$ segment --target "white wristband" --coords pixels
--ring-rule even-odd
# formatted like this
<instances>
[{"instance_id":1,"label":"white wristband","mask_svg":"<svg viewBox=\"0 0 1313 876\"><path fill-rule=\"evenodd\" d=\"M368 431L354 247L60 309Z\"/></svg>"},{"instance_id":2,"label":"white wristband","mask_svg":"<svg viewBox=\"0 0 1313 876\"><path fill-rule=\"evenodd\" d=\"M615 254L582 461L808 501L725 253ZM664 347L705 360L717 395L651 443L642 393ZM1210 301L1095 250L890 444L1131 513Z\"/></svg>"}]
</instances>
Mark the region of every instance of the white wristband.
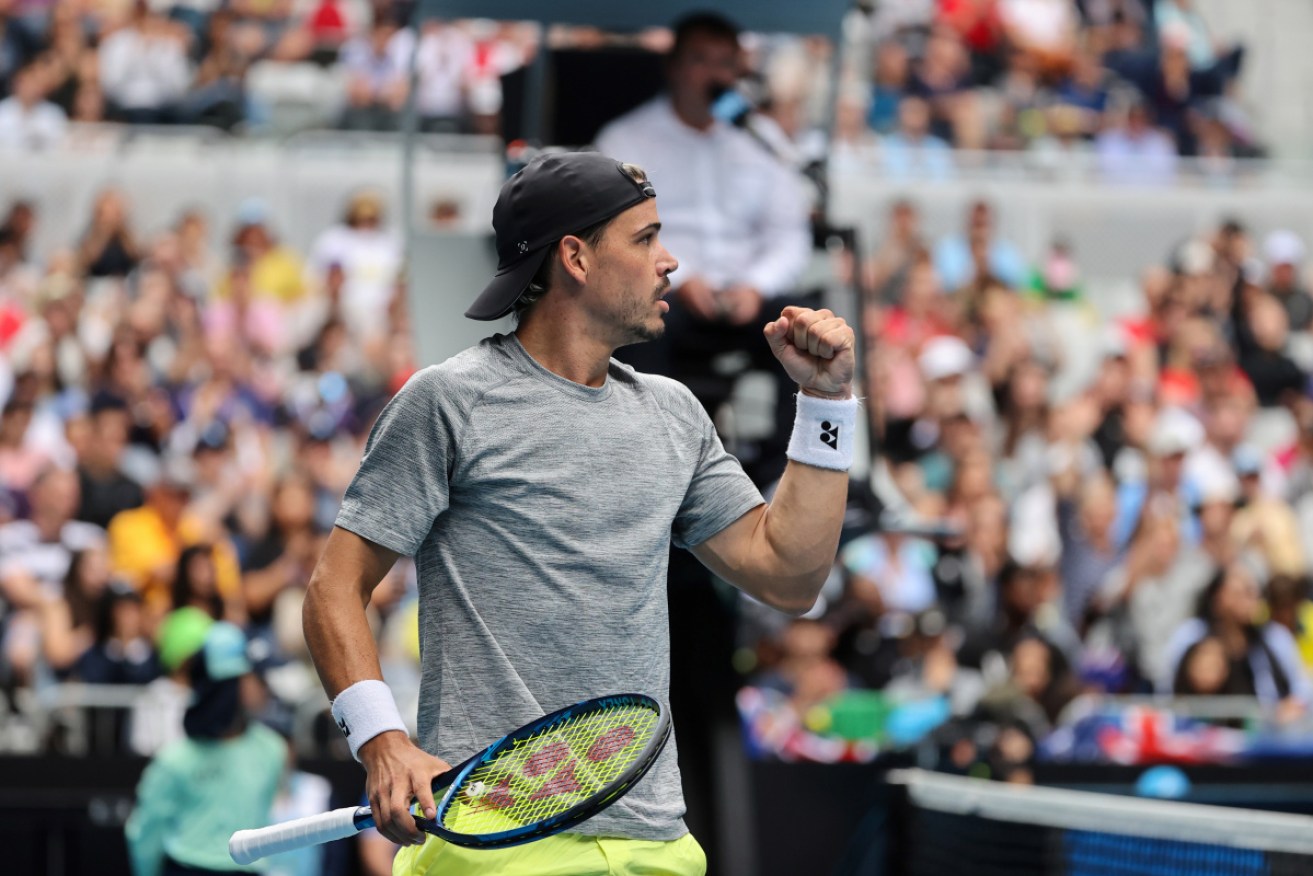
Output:
<instances>
[{"instance_id":1,"label":"white wristband","mask_svg":"<svg viewBox=\"0 0 1313 876\"><path fill-rule=\"evenodd\" d=\"M384 732L394 730L407 731L388 686L381 680L369 679L355 683L339 693L332 703L332 716L346 737L353 757L359 762L358 749L371 739Z\"/></svg>"},{"instance_id":2,"label":"white wristband","mask_svg":"<svg viewBox=\"0 0 1313 876\"><path fill-rule=\"evenodd\" d=\"M786 453L788 459L826 469L845 471L851 467L854 454L854 442L858 402L856 398L838 400L819 398L800 393L796 394L796 412L794 428Z\"/></svg>"}]
</instances>

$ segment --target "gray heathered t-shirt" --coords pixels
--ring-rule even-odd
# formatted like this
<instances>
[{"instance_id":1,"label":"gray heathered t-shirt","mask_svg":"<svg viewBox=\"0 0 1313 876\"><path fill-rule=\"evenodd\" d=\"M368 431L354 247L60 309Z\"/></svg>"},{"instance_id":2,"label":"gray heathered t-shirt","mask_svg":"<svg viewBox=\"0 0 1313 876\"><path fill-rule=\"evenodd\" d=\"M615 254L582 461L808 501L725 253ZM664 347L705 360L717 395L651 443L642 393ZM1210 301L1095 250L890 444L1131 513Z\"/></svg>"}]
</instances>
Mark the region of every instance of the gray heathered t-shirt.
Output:
<instances>
[{"instance_id":1,"label":"gray heathered t-shirt","mask_svg":"<svg viewBox=\"0 0 1313 876\"><path fill-rule=\"evenodd\" d=\"M707 415L687 388L666 378L641 374L613 360L603 387L589 388L555 375L532 360L515 337L498 335L412 377L377 419L358 472L344 498L337 525L399 553L417 557L422 677L418 726L421 747L455 764L541 714L587 698L615 692L641 692L668 703L669 643L666 580L669 544L695 547L763 502L760 493L722 446ZM580 833L654 840L674 840L687 832L673 740L644 780L616 804L576 829Z\"/></svg>"}]
</instances>

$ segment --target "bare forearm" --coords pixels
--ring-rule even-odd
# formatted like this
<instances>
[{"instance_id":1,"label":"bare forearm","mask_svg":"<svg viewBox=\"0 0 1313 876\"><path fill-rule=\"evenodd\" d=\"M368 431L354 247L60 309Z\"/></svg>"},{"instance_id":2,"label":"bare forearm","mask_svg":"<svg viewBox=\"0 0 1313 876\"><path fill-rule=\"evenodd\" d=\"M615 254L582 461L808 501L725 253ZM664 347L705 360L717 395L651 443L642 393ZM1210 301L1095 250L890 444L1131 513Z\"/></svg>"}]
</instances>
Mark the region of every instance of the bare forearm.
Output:
<instances>
[{"instance_id":1,"label":"bare forearm","mask_svg":"<svg viewBox=\"0 0 1313 876\"><path fill-rule=\"evenodd\" d=\"M847 497L848 472L823 469L790 461L771 504L763 512L760 533L761 542L752 557L756 562L755 577L766 586L779 602L800 612L808 610L813 604L832 567L837 550Z\"/></svg>"},{"instance_id":2,"label":"bare forearm","mask_svg":"<svg viewBox=\"0 0 1313 876\"><path fill-rule=\"evenodd\" d=\"M763 602L786 613L802 614L811 608L829 572L836 554L847 495L848 473L823 469L790 461L770 506L760 506L694 550L695 554L719 576Z\"/></svg>"},{"instance_id":3,"label":"bare forearm","mask_svg":"<svg viewBox=\"0 0 1313 876\"><path fill-rule=\"evenodd\" d=\"M358 680L383 678L376 645L365 614L369 596L396 559L397 555L344 530L336 529L330 536L324 552L312 575L303 606L303 629L308 647L325 690L332 698Z\"/></svg>"}]
</instances>

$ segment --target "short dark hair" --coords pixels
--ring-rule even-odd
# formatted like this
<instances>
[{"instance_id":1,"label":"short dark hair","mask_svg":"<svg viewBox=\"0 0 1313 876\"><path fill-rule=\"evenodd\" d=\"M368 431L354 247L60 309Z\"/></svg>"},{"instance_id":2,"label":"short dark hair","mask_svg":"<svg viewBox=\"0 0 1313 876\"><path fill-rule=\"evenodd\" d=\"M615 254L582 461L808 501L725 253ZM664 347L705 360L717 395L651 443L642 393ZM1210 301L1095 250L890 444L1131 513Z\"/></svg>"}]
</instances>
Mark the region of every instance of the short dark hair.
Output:
<instances>
[{"instance_id":1,"label":"short dark hair","mask_svg":"<svg viewBox=\"0 0 1313 876\"><path fill-rule=\"evenodd\" d=\"M518 324L539 300L549 291L552 271L556 261L555 255L561 239L557 239L547 249L547 254L538 270L530 281L525 290L512 305L514 321ZM613 216L589 227L565 236L572 236L580 238L593 247L598 246L615 217Z\"/></svg>"},{"instance_id":2,"label":"short dark hair","mask_svg":"<svg viewBox=\"0 0 1313 876\"><path fill-rule=\"evenodd\" d=\"M740 32L739 28L728 18L718 13L710 11L691 12L680 19L673 26L674 40L669 57L678 57L694 34L706 35L738 44Z\"/></svg>"}]
</instances>

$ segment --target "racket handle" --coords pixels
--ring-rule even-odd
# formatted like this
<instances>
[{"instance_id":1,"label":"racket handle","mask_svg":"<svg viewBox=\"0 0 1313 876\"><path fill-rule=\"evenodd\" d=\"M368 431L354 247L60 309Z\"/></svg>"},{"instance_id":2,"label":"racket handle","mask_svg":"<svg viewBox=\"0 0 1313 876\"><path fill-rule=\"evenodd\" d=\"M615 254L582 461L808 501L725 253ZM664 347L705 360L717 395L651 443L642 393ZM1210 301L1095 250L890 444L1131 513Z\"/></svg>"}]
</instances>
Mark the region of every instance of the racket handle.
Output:
<instances>
[{"instance_id":1,"label":"racket handle","mask_svg":"<svg viewBox=\"0 0 1313 876\"><path fill-rule=\"evenodd\" d=\"M244 865L266 856L348 837L373 824L368 807L348 807L261 828L236 831L229 840L229 854L236 863ZM358 824L357 816L363 812L365 816Z\"/></svg>"}]
</instances>

